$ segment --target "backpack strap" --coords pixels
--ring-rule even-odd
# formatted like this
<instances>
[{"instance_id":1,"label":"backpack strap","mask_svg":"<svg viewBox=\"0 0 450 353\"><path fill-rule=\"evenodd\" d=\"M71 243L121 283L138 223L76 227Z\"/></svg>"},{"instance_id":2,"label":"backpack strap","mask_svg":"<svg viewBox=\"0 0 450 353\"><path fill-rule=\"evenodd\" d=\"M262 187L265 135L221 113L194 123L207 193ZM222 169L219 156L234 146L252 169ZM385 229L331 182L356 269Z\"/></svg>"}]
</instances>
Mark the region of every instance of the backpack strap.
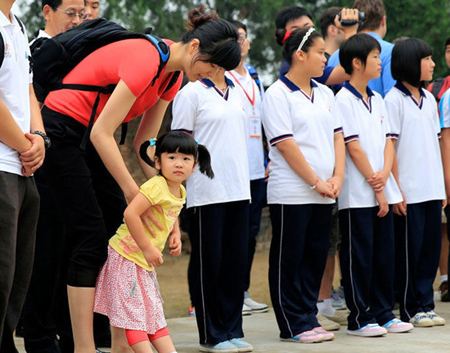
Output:
<instances>
[{"instance_id":1,"label":"backpack strap","mask_svg":"<svg viewBox=\"0 0 450 353\"><path fill-rule=\"evenodd\" d=\"M251 65L247 64L245 66L247 69L250 75L255 82L260 92L261 95L262 93L262 86L261 81L259 77L258 73L255 68Z\"/></svg>"},{"instance_id":2,"label":"backpack strap","mask_svg":"<svg viewBox=\"0 0 450 353\"><path fill-rule=\"evenodd\" d=\"M444 82L444 78L440 77L442 78L437 78L433 83L431 92L436 99L437 100L438 100L438 96Z\"/></svg>"},{"instance_id":3,"label":"backpack strap","mask_svg":"<svg viewBox=\"0 0 450 353\"><path fill-rule=\"evenodd\" d=\"M147 37L151 43L152 43L159 53L160 57L160 64L159 64L157 73L151 83L152 87L156 81L159 77L162 70L166 64L169 59L170 55L170 50L168 45L161 39L160 38L150 34L146 34Z\"/></svg>"},{"instance_id":4,"label":"backpack strap","mask_svg":"<svg viewBox=\"0 0 450 353\"><path fill-rule=\"evenodd\" d=\"M14 16L16 19L18 23L23 34L25 35L25 29L24 25L20 19L15 15Z\"/></svg>"}]
</instances>

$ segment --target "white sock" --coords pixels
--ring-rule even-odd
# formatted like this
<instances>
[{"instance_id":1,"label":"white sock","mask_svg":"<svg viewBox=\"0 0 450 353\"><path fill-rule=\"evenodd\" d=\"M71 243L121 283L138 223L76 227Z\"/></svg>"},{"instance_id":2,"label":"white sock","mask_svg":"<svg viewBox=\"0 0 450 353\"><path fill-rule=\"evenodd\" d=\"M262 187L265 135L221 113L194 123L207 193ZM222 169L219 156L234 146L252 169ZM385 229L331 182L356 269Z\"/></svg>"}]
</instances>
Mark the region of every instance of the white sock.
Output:
<instances>
[{"instance_id":1,"label":"white sock","mask_svg":"<svg viewBox=\"0 0 450 353\"><path fill-rule=\"evenodd\" d=\"M448 274L446 275L441 275L440 278L441 283L447 281L448 281Z\"/></svg>"}]
</instances>

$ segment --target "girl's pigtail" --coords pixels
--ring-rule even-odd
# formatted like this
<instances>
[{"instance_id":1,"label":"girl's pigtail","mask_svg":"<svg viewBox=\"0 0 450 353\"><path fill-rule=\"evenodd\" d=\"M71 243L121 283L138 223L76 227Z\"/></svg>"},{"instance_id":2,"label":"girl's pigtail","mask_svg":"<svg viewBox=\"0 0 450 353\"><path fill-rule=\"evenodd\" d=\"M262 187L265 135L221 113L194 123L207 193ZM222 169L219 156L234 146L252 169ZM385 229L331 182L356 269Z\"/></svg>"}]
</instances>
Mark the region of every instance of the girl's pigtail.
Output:
<instances>
[{"instance_id":1,"label":"girl's pigtail","mask_svg":"<svg viewBox=\"0 0 450 353\"><path fill-rule=\"evenodd\" d=\"M151 144L149 140L147 140L141 144L139 151L140 158L150 166L153 168L155 168L155 164L153 160L148 156L147 151L148 147L150 147L150 143Z\"/></svg>"},{"instance_id":2,"label":"girl's pigtail","mask_svg":"<svg viewBox=\"0 0 450 353\"><path fill-rule=\"evenodd\" d=\"M211 166L211 159L210 154L206 147L204 145L198 144L198 158L197 160L200 172L206 175L210 178L214 178L214 173Z\"/></svg>"}]
</instances>

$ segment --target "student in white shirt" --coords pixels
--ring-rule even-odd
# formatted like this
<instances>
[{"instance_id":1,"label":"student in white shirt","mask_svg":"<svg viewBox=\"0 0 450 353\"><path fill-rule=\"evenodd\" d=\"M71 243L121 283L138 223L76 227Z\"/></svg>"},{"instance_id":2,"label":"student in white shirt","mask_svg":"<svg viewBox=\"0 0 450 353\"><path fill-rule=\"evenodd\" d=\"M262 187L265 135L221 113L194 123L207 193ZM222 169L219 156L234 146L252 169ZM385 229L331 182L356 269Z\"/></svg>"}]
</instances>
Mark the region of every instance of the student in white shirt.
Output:
<instances>
[{"instance_id":1,"label":"student in white shirt","mask_svg":"<svg viewBox=\"0 0 450 353\"><path fill-rule=\"evenodd\" d=\"M412 38L399 41L395 46L392 53L392 74L397 83L385 97L391 129L396 140L396 162L393 169L394 175L402 192L404 201L394 207L394 212L400 216L395 218L398 267L397 272L399 287L400 313L402 321L409 321L417 327L444 325L446 321L434 312L433 283L439 263L441 236L441 214L446 198L440 148L439 144L440 128L436 102L432 94L423 88L424 82L431 81L434 67L430 46L421 40Z\"/></svg>"},{"instance_id":2,"label":"student in white shirt","mask_svg":"<svg viewBox=\"0 0 450 353\"><path fill-rule=\"evenodd\" d=\"M11 10L14 0L1 0L0 5L0 38L3 45L0 54L3 58L0 65L0 232L0 352L17 352L14 342L13 333L16 328L27 291L32 271L36 228L39 210L39 197L33 175L43 163L45 154L45 134L39 107L33 90L29 59L30 55L25 27Z\"/></svg>"},{"instance_id":3,"label":"student in white shirt","mask_svg":"<svg viewBox=\"0 0 450 353\"><path fill-rule=\"evenodd\" d=\"M172 129L185 131L192 134L198 142L206 146L210 152L212 168L215 175L214 179L205 178L199 171L195 171L187 182L187 208L191 215L189 234L192 246L191 257L188 272L189 287L192 303L195 308L200 344L200 352L247 352L253 349L251 345L243 340L242 319L242 311L244 296L244 277L247 260L250 189L246 139L247 133L245 123L246 115L244 111L241 91L226 77L223 69L217 67L212 77L189 83L179 92L174 101Z\"/></svg>"},{"instance_id":4,"label":"student in white shirt","mask_svg":"<svg viewBox=\"0 0 450 353\"><path fill-rule=\"evenodd\" d=\"M269 282L272 302L280 332L281 340L304 343L319 342L333 339L334 335L321 328L316 318L317 310L316 306L322 276L327 256L331 226L331 211L342 185L344 170L344 155L345 151L340 122L331 114L334 104L334 96L331 89L311 79L321 75L326 61L324 39L314 28L294 30L285 42L283 56L290 64L289 71L273 84L266 93L263 104L263 123L270 145L269 156L271 160L268 185L268 201L270 208L273 232L269 260Z\"/></svg>"},{"instance_id":5,"label":"student in white shirt","mask_svg":"<svg viewBox=\"0 0 450 353\"><path fill-rule=\"evenodd\" d=\"M366 34L357 34L346 41L341 47L339 55L341 64L350 78L336 96L335 113L341 120L347 149L346 158L345 179L339 200L339 212L342 240L340 255L341 269L347 306L350 311L348 318L348 334L365 337L373 337L391 333L407 332L413 329L413 324L403 322L396 318L392 311L394 300L394 227L391 206L402 201L401 193L391 173L394 155L394 149L385 104L380 94L371 90L368 86L369 81L379 77L381 72L380 45L375 39Z\"/></svg>"},{"instance_id":6,"label":"student in white shirt","mask_svg":"<svg viewBox=\"0 0 450 353\"><path fill-rule=\"evenodd\" d=\"M246 63L250 48L250 41L247 35L247 29L246 25L239 21L231 21L237 29L241 46L241 61L237 68L225 74L231 79L243 97L244 110L246 114L245 122L247 130L247 148L249 168L251 197L251 202L249 212L249 233L248 260L245 278L245 289L244 296L243 315L247 314L265 312L269 310L267 304L257 302L251 298L249 291L250 285L251 269L256 246L256 241L260 228L262 210L266 203L266 193L267 183L265 177L265 162L261 116L262 102L264 90L262 85L258 78L255 79L250 72L257 75L255 68Z\"/></svg>"}]
</instances>

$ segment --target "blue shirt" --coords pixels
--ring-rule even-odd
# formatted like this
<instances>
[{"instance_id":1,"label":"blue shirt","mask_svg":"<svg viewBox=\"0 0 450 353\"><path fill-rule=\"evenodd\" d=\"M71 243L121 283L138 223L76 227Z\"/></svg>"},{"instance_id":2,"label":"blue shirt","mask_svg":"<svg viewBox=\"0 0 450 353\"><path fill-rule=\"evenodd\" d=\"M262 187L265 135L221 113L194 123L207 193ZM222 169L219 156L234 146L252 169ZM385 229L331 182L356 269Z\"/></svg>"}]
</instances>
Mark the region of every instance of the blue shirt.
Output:
<instances>
[{"instance_id":1,"label":"blue shirt","mask_svg":"<svg viewBox=\"0 0 450 353\"><path fill-rule=\"evenodd\" d=\"M395 81L392 76L391 71L391 62L392 50L394 46L393 44L383 40L377 33L372 32L368 32L369 35L376 39L379 43L381 47L381 54L380 52L382 71L380 77L369 81L368 86L373 90L379 93L384 97L395 84ZM332 67L339 65L339 49L330 57L328 61L328 65Z\"/></svg>"}]
</instances>

